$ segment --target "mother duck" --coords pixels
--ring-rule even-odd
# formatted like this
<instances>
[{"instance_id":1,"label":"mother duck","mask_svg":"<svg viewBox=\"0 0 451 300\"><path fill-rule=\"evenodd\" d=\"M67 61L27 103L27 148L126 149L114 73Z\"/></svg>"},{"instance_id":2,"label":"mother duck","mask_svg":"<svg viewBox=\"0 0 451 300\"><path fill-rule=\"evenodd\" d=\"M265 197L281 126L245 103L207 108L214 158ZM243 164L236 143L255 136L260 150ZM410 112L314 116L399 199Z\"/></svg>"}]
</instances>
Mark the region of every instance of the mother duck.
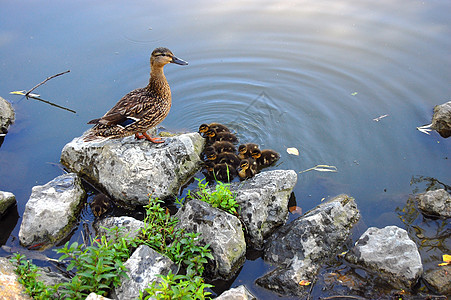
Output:
<instances>
[{"instance_id":1,"label":"mother duck","mask_svg":"<svg viewBox=\"0 0 451 300\"><path fill-rule=\"evenodd\" d=\"M171 105L171 93L170 88L163 71L164 66L169 63L173 63L181 65L187 65L187 62L178 58L168 49L163 47L159 47L154 50L151 55L150 62L151 69L149 83L146 87L133 90L120 99L115 106L108 111L103 117L89 121L88 124L95 124L84 136L84 141L89 141L110 138L118 138L133 135L139 139L144 138L154 143L163 143L164 141L159 138L153 138L148 135L146 131L162 122L169 113Z\"/></svg>"}]
</instances>

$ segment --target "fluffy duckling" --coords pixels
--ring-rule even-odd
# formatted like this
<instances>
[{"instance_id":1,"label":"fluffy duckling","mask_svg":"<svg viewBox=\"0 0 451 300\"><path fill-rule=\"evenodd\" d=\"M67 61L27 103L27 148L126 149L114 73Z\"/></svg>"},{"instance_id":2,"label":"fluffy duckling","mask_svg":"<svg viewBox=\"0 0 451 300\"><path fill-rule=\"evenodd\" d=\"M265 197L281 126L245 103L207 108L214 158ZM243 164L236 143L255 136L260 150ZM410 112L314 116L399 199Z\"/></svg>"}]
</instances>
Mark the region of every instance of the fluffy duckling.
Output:
<instances>
[{"instance_id":1,"label":"fluffy duckling","mask_svg":"<svg viewBox=\"0 0 451 300\"><path fill-rule=\"evenodd\" d=\"M108 211L108 210L111 206L110 198L104 194L100 193L95 196L90 204L91 210L95 217L99 217Z\"/></svg>"},{"instance_id":2,"label":"fluffy duckling","mask_svg":"<svg viewBox=\"0 0 451 300\"><path fill-rule=\"evenodd\" d=\"M239 165L241 160L240 160L236 154L227 152L223 152L219 154L218 154L216 159L216 163L225 163L235 168L236 169Z\"/></svg>"},{"instance_id":3,"label":"fluffy duckling","mask_svg":"<svg viewBox=\"0 0 451 300\"><path fill-rule=\"evenodd\" d=\"M255 160L251 157L246 159L241 160L240 165L238 169L238 174L240 178L242 180L253 177L257 172L257 164Z\"/></svg>"},{"instance_id":4,"label":"fluffy duckling","mask_svg":"<svg viewBox=\"0 0 451 300\"><path fill-rule=\"evenodd\" d=\"M210 144L211 144L217 141L226 141L230 142L234 144L238 143L238 140L234 133L228 132L216 132L216 130L212 129L210 129L206 131L205 134L207 138L207 143Z\"/></svg>"},{"instance_id":5,"label":"fluffy duckling","mask_svg":"<svg viewBox=\"0 0 451 300\"><path fill-rule=\"evenodd\" d=\"M227 182L231 181L236 175L236 169L232 166L229 165L225 163L218 163L220 164L215 164L213 174L214 174L214 178L218 181Z\"/></svg>"},{"instance_id":6,"label":"fluffy duckling","mask_svg":"<svg viewBox=\"0 0 451 300\"><path fill-rule=\"evenodd\" d=\"M236 147L230 142L226 141L218 141L216 142L215 142L209 146L206 147L204 151L206 153L211 152L213 151L218 153L227 152L234 152L236 151Z\"/></svg>"},{"instance_id":7,"label":"fluffy duckling","mask_svg":"<svg viewBox=\"0 0 451 300\"><path fill-rule=\"evenodd\" d=\"M243 144L239 145L238 150L238 157L241 159L245 159L251 157L252 151L256 150L254 149L259 149L259 147L257 144L251 143L245 143L247 144Z\"/></svg>"},{"instance_id":8,"label":"fluffy duckling","mask_svg":"<svg viewBox=\"0 0 451 300\"><path fill-rule=\"evenodd\" d=\"M210 129L212 129L216 131L217 133L222 132L230 132L229 128L224 125L217 123L204 124L206 123L199 125L199 133L205 133Z\"/></svg>"},{"instance_id":9,"label":"fluffy duckling","mask_svg":"<svg viewBox=\"0 0 451 300\"><path fill-rule=\"evenodd\" d=\"M251 154L252 156L256 161L259 167L266 167L271 165L276 162L280 158L280 154L273 150L267 149L262 150L258 149L254 149Z\"/></svg>"}]
</instances>

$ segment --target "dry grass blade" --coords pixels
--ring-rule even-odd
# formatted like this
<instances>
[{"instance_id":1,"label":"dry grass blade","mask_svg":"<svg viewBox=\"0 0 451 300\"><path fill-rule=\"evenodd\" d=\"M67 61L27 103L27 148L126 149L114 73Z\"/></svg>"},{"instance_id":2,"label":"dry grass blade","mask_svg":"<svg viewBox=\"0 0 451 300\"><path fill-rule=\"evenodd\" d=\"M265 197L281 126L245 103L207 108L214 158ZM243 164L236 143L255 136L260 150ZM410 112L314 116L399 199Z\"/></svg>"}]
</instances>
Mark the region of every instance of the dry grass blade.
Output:
<instances>
[{"instance_id":1,"label":"dry grass blade","mask_svg":"<svg viewBox=\"0 0 451 300\"><path fill-rule=\"evenodd\" d=\"M338 172L338 171L337 167L333 166L325 165L317 165L317 166L307 169L298 173L302 173L314 170L314 171L325 172Z\"/></svg>"}]
</instances>

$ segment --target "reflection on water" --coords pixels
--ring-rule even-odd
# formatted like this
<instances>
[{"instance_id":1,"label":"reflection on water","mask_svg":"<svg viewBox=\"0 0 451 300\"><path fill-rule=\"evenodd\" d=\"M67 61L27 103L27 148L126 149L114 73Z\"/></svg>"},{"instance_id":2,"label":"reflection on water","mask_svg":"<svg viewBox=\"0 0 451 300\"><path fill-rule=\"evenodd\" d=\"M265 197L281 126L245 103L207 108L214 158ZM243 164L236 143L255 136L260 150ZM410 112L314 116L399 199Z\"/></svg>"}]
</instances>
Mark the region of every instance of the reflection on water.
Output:
<instances>
[{"instance_id":1,"label":"reflection on water","mask_svg":"<svg viewBox=\"0 0 451 300\"><path fill-rule=\"evenodd\" d=\"M443 0L430 2L410 1L311 1L237 1L215 2L200 0L187 2L174 0L163 2L138 1L125 5L118 2L102 1L94 3L82 1L68 3L53 1L47 5L32 1L3 2L0 14L0 96L14 102L17 122L12 125L0 149L0 190L15 192L18 202L18 211L21 216L33 185L46 183L62 172L50 163L58 162L62 146L89 128L86 122L101 115L129 91L147 85L150 53L156 46L166 46L191 63L184 69L166 66L165 73L171 86L173 99L171 112L162 125L172 131L197 131L199 124L214 121L226 124L237 132L242 142L254 142L282 153L280 168L301 171L319 164L336 165L338 173L301 173L295 191L297 205L305 212L326 199L345 192L355 197L367 226L405 225L397 216L395 209L404 206L412 189L410 177L420 175L451 183L450 142L433 133L430 137L414 129L430 122L433 106L449 100L451 92L450 22L451 2ZM18 103L9 92L33 86L42 79L68 69L72 72L40 87L37 92L44 98L78 111L76 115L33 101L24 100ZM300 156L286 154L287 147L299 148ZM378 122L372 120L383 115L388 115ZM17 225L11 235L18 236Z\"/></svg>"}]
</instances>

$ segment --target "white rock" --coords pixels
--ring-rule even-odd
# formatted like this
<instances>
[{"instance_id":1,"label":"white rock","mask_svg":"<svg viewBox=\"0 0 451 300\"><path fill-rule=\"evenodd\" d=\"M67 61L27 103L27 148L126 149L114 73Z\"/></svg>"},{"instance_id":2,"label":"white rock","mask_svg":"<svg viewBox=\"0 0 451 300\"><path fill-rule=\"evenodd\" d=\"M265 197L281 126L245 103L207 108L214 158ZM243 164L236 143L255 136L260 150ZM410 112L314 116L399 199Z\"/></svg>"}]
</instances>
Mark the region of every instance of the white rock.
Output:
<instances>
[{"instance_id":1,"label":"white rock","mask_svg":"<svg viewBox=\"0 0 451 300\"><path fill-rule=\"evenodd\" d=\"M451 218L451 195L443 189L438 189L440 190L429 191L425 193L421 194L417 196L419 209L426 215L437 216L447 218Z\"/></svg>"},{"instance_id":2,"label":"white rock","mask_svg":"<svg viewBox=\"0 0 451 300\"><path fill-rule=\"evenodd\" d=\"M240 285L240 286L228 290L224 292L219 296L214 299L218 300L255 300L256 298L244 285Z\"/></svg>"},{"instance_id":3,"label":"white rock","mask_svg":"<svg viewBox=\"0 0 451 300\"><path fill-rule=\"evenodd\" d=\"M233 183L230 189L236 193L236 200L240 207L240 214L244 223L246 224L247 232L250 238L249 241L253 247L258 248L262 247L265 238L269 236L277 227L283 225L286 221L288 217L288 202L293 189L297 181L297 173L293 170L271 170L273 171L261 172L252 178L240 183Z\"/></svg>"},{"instance_id":4,"label":"white rock","mask_svg":"<svg viewBox=\"0 0 451 300\"><path fill-rule=\"evenodd\" d=\"M9 192L0 191L0 217L12 204L13 206L16 202L16 200L15 195Z\"/></svg>"},{"instance_id":5,"label":"white rock","mask_svg":"<svg viewBox=\"0 0 451 300\"><path fill-rule=\"evenodd\" d=\"M81 201L85 198L85 193L82 187L80 178L75 173L69 173L58 177L44 185L33 187L31 196L26 205L19 233L19 238L22 245L26 246L30 246L41 243L47 246L57 243L67 236L70 232L77 219L77 216L81 208Z\"/></svg>"},{"instance_id":6,"label":"white rock","mask_svg":"<svg viewBox=\"0 0 451 300\"><path fill-rule=\"evenodd\" d=\"M145 140L136 140L132 137L117 139L105 140L101 142L84 142L80 136L64 146L62 151L61 162L72 171L85 175L107 192L110 196L127 204L134 205L146 205L149 200L148 194L153 192L153 196L161 199L172 195L176 195L181 185L200 168L200 154L203 148L204 140L197 132L166 138L164 144L155 144Z\"/></svg>"},{"instance_id":7,"label":"white rock","mask_svg":"<svg viewBox=\"0 0 451 300\"><path fill-rule=\"evenodd\" d=\"M394 287L400 289L411 289L416 283L423 272L423 268L420 255L416 245L408 236L407 231L395 226L389 226L379 229L374 227L368 228L366 232L361 236L354 246L346 256L346 259L351 262L362 266L366 269L384 279Z\"/></svg>"}]
</instances>

